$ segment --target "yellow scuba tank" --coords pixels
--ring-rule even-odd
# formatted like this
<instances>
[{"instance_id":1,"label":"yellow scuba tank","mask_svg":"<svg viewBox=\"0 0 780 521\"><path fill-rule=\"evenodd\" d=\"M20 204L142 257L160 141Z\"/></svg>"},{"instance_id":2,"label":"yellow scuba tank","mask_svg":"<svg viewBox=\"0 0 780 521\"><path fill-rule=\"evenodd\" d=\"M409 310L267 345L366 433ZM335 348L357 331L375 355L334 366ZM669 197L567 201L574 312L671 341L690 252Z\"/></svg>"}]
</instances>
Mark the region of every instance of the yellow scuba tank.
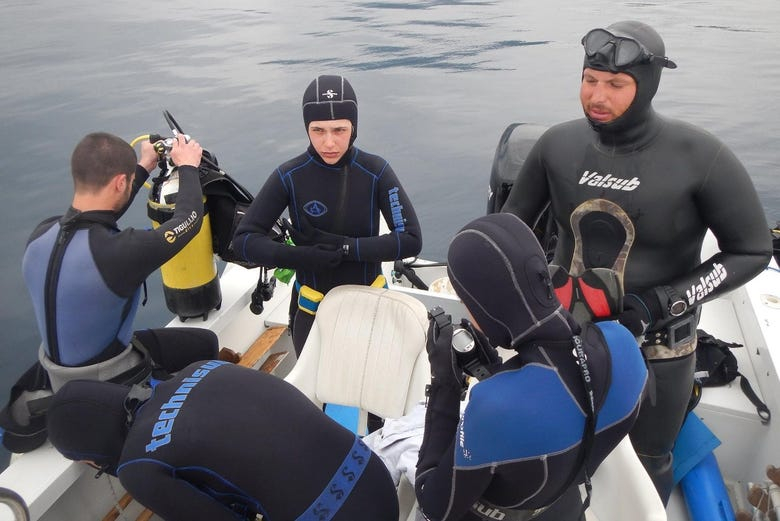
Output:
<instances>
[{"instance_id":1,"label":"yellow scuba tank","mask_svg":"<svg viewBox=\"0 0 780 521\"><path fill-rule=\"evenodd\" d=\"M204 196L204 215L199 233L176 255L161 267L161 273L166 304L169 310L174 313L182 320L201 316L206 320L211 309L219 309L221 302L221 293L213 247L210 217ZM179 185L178 172L174 166L168 172L154 179L147 203L148 214L155 229L172 217Z\"/></svg>"}]
</instances>

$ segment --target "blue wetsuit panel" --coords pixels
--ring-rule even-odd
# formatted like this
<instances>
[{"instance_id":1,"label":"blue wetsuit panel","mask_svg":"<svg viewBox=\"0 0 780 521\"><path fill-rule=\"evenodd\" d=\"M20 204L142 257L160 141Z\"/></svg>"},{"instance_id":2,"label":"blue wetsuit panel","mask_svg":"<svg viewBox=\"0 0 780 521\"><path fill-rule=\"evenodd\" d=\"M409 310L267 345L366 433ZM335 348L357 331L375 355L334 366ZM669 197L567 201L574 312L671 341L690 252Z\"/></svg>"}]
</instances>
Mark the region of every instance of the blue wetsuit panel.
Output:
<instances>
[{"instance_id":1,"label":"blue wetsuit panel","mask_svg":"<svg viewBox=\"0 0 780 521\"><path fill-rule=\"evenodd\" d=\"M520 369L503 372L479 383L472 389L470 399L460 423L455 456L456 467L472 467L537 457L543 454L562 452L579 443L584 428L585 414L568 391L556 371L549 367L534 364L530 364ZM556 404L545 408L544 404Z\"/></svg>"},{"instance_id":2,"label":"blue wetsuit panel","mask_svg":"<svg viewBox=\"0 0 780 521\"><path fill-rule=\"evenodd\" d=\"M601 329L607 343L611 347L610 352L612 363L611 383L604 404L598 413L597 432L609 427L623 420L634 411L638 398L642 394L647 378L647 369L643 358L640 353L635 339L627 329L616 322L606 321L595 324Z\"/></svg>"}]
</instances>

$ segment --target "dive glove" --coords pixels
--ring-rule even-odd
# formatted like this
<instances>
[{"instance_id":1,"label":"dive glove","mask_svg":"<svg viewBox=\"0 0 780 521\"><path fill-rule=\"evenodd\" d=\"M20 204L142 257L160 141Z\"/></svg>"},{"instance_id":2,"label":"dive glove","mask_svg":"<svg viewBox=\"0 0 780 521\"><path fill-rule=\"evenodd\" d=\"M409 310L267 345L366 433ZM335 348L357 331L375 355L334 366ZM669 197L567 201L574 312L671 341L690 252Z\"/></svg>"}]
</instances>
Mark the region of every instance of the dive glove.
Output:
<instances>
[{"instance_id":1,"label":"dive glove","mask_svg":"<svg viewBox=\"0 0 780 521\"><path fill-rule=\"evenodd\" d=\"M293 241L296 245L311 246L321 245L334 247L339 250L342 256L352 260L356 260L356 254L355 247L356 239L324 231L312 225L307 218L304 216L299 219L301 230L296 230L288 220L286 228L287 228Z\"/></svg>"},{"instance_id":2,"label":"dive glove","mask_svg":"<svg viewBox=\"0 0 780 521\"><path fill-rule=\"evenodd\" d=\"M293 248L288 248L291 250L290 255L291 259L287 264L297 270L319 271L323 271L336 268L341 262L343 258L342 252L333 246L323 245L315 245L313 246L297 246Z\"/></svg>"},{"instance_id":3,"label":"dive glove","mask_svg":"<svg viewBox=\"0 0 780 521\"><path fill-rule=\"evenodd\" d=\"M455 360L452 345L453 327L450 315L446 314L442 308L437 306L429 311L428 315L429 319L426 348L431 369L431 384L457 388L465 388L467 383L464 373Z\"/></svg>"},{"instance_id":4,"label":"dive glove","mask_svg":"<svg viewBox=\"0 0 780 521\"><path fill-rule=\"evenodd\" d=\"M623 311L616 316L617 321L625 327L636 337L642 336L648 329L652 325L663 317L660 303L654 290L650 289L638 295L633 293L626 294L623 299Z\"/></svg>"}]
</instances>

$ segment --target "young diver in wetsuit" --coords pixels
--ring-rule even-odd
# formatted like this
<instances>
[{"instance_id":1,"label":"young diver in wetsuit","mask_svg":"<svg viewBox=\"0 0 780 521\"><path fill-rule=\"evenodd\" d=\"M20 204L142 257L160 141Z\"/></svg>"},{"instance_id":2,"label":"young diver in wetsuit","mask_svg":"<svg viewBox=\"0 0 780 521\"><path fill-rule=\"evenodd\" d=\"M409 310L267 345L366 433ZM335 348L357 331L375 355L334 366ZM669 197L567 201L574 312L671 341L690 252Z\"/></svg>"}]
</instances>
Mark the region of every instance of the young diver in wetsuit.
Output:
<instances>
[{"instance_id":1,"label":"young diver in wetsuit","mask_svg":"<svg viewBox=\"0 0 780 521\"><path fill-rule=\"evenodd\" d=\"M548 204L559 234L553 263L569 267L575 254L575 237L569 217L583 203L603 199L616 203L628 216L634 229L634 241L625 263L623 312L615 317L638 337L655 377L655 388L650 390L630 437L665 504L672 490L672 447L686 414L693 383L696 322L699 306L747 282L765 267L771 255L765 216L750 178L734 154L714 136L692 125L657 115L651 104L664 68L677 68L665 55L664 43L656 31L641 22L624 21L588 32L582 40L585 52L580 97L586 117L556 125L542 135L522 166L503 211L513 213L532 226ZM580 223L583 267L611 267L627 233L615 220L595 216ZM702 262L699 253L708 228L716 235L720 252Z\"/></svg>"},{"instance_id":2,"label":"young diver in wetsuit","mask_svg":"<svg viewBox=\"0 0 780 521\"><path fill-rule=\"evenodd\" d=\"M272 375L218 361L205 361L188 365L173 378L156 385L150 397L148 388L130 387L98 381L70 381L56 395L47 417L51 442L66 458L86 461L118 479L132 497L167 521L220 520L255 520L258 513L268 520L333 521L397 521L399 513L397 494L386 466L351 432L332 420L292 385Z\"/></svg>"},{"instance_id":3,"label":"young diver in wetsuit","mask_svg":"<svg viewBox=\"0 0 780 521\"><path fill-rule=\"evenodd\" d=\"M293 300L291 327L296 353L300 354L313 322L319 300L333 287L344 284L372 285L381 273L381 262L415 256L420 252L422 244L421 230L412 204L388 162L353 145L357 135L357 100L352 87L344 77L324 75L312 81L303 95L303 118L311 144L305 152L279 166L268 179L251 205L236 232L234 243L237 254L252 262L271 267L276 266L296 269L295 296L300 295L298 301ZM275 242L268 235L276 221L286 209L289 213L295 247ZM390 231L379 236L380 219L384 219Z\"/></svg>"},{"instance_id":4,"label":"young diver in wetsuit","mask_svg":"<svg viewBox=\"0 0 780 521\"><path fill-rule=\"evenodd\" d=\"M627 434L637 416L648 372L630 331L615 322L580 327L555 297L544 253L531 230L515 216L503 213L487 215L469 223L454 237L447 254L449 279L473 319L472 335L485 353L495 352L491 345L513 349L518 353L501 364L494 353L488 368L492 375L473 386L464 414L459 414L464 382L463 370L453 361L452 326L430 324L428 349L432 375L426 413L424 438L419 453L415 486L422 515L428 520L467 521L487 519L569 521L580 519L582 508L577 484L594 472L606 456ZM593 490L594 494L612 494L616 491Z\"/></svg>"}]
</instances>

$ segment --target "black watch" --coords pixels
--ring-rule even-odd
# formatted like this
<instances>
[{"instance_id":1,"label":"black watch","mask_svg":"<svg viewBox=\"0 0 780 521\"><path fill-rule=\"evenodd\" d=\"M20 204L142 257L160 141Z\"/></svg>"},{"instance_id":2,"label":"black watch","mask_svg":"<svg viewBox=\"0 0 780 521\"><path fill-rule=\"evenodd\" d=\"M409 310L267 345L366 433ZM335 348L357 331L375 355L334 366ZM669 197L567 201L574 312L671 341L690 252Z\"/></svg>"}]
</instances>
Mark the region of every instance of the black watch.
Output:
<instances>
[{"instance_id":1,"label":"black watch","mask_svg":"<svg viewBox=\"0 0 780 521\"><path fill-rule=\"evenodd\" d=\"M680 296L674 288L670 286L663 286L663 290L667 298L667 310L669 315L673 317L678 317L685 313L688 309L688 304L685 299L681 298Z\"/></svg>"}]
</instances>

